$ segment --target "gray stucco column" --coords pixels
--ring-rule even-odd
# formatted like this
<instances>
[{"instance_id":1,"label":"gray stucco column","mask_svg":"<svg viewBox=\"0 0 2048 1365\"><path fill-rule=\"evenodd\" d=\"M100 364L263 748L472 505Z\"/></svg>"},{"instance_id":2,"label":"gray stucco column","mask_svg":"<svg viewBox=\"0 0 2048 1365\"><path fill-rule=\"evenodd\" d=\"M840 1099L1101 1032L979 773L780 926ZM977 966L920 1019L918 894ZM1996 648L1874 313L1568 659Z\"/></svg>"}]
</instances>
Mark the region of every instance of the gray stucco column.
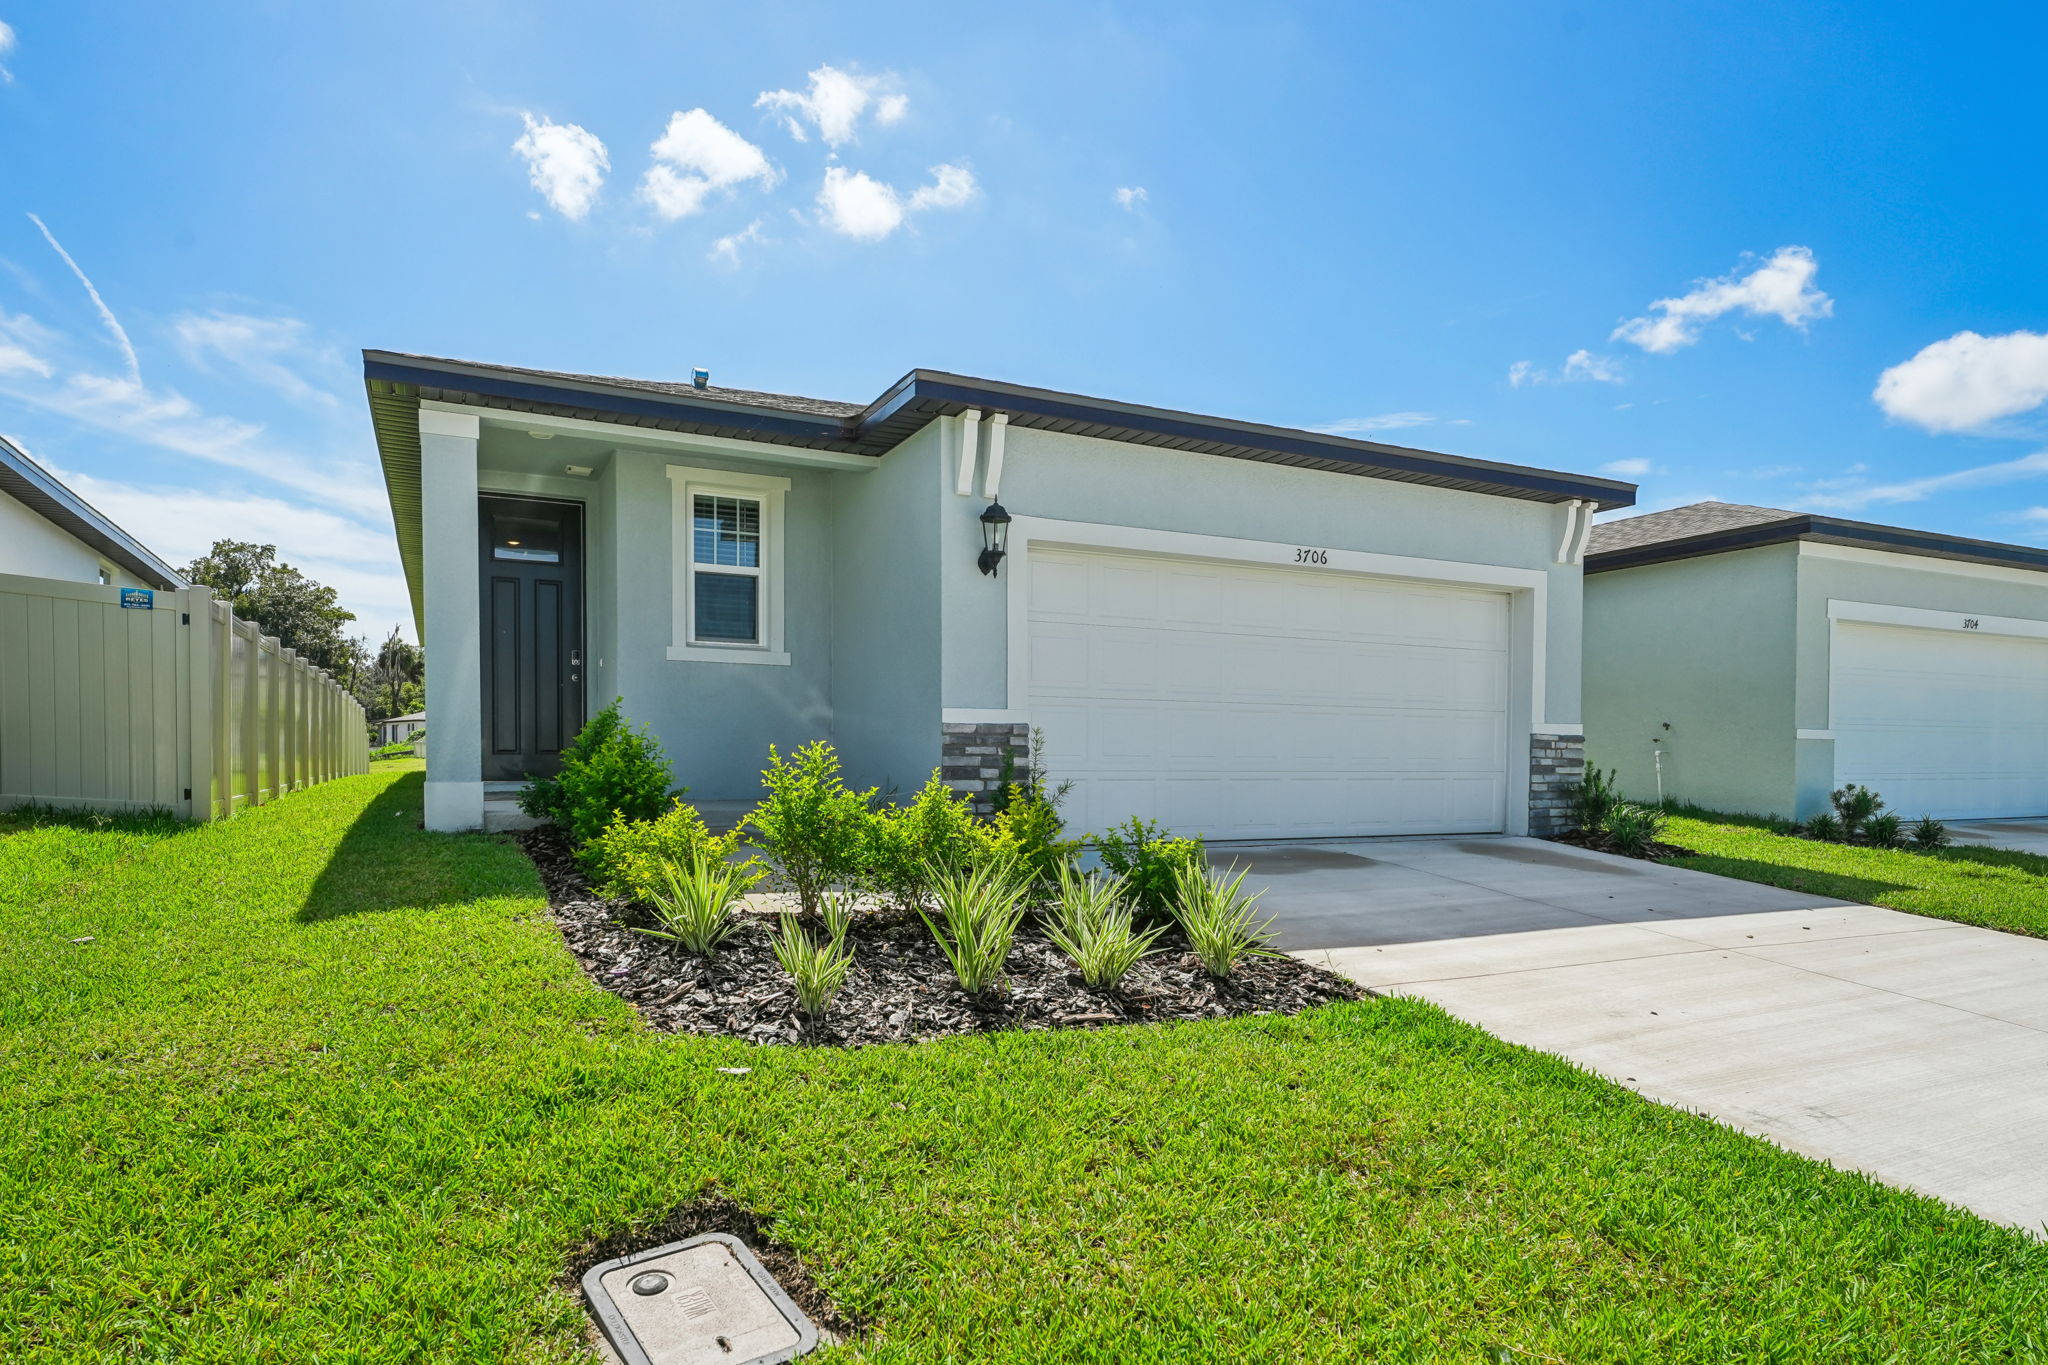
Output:
<instances>
[{"instance_id":1,"label":"gray stucco column","mask_svg":"<svg viewBox=\"0 0 2048 1365\"><path fill-rule=\"evenodd\" d=\"M427 667L427 763L424 823L432 831L479 830L483 819L478 542L478 452L480 421L475 414L420 410L422 555Z\"/></svg>"}]
</instances>

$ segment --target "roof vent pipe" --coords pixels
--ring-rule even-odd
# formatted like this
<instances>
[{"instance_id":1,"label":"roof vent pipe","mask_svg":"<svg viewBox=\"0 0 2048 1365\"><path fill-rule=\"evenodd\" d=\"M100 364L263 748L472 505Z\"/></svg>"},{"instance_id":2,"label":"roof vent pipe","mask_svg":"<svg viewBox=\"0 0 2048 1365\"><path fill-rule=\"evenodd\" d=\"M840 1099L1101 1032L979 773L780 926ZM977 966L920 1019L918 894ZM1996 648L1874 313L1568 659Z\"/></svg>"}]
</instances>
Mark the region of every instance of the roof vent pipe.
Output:
<instances>
[{"instance_id":1,"label":"roof vent pipe","mask_svg":"<svg viewBox=\"0 0 2048 1365\"><path fill-rule=\"evenodd\" d=\"M698 367L692 369L692 385L694 389L702 390L708 387L710 376L708 368Z\"/></svg>"}]
</instances>

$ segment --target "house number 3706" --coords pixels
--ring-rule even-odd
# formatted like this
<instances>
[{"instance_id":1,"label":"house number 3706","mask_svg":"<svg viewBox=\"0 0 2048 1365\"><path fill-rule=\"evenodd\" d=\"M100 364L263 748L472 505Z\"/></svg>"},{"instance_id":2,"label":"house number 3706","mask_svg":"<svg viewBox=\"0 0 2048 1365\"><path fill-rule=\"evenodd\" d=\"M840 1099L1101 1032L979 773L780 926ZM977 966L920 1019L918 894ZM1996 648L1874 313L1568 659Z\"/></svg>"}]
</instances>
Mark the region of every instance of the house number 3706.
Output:
<instances>
[{"instance_id":1,"label":"house number 3706","mask_svg":"<svg viewBox=\"0 0 2048 1365\"><path fill-rule=\"evenodd\" d=\"M1328 554L1327 550L1304 547L1297 547L1295 563L1309 565L1328 566Z\"/></svg>"}]
</instances>

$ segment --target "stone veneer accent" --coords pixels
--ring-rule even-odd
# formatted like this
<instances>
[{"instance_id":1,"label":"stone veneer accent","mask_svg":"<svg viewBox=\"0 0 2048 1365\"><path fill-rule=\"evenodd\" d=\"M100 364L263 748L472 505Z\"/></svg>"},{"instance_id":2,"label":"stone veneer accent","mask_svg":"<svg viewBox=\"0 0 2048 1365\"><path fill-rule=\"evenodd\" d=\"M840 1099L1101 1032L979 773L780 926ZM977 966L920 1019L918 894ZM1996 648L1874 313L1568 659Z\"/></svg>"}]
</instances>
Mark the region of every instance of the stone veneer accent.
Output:
<instances>
[{"instance_id":1,"label":"stone veneer accent","mask_svg":"<svg viewBox=\"0 0 2048 1365\"><path fill-rule=\"evenodd\" d=\"M1582 781L1585 775L1584 734L1531 734L1530 741L1529 831L1532 837L1548 837L1566 832L1570 827L1568 789Z\"/></svg>"},{"instance_id":2,"label":"stone veneer accent","mask_svg":"<svg viewBox=\"0 0 2048 1365\"><path fill-rule=\"evenodd\" d=\"M951 789L968 794L977 812L988 813L991 793L997 789L1002 779L1004 754L1012 756L1014 778L1023 776L1029 762L1029 726L1022 722L942 723L941 777Z\"/></svg>"}]
</instances>

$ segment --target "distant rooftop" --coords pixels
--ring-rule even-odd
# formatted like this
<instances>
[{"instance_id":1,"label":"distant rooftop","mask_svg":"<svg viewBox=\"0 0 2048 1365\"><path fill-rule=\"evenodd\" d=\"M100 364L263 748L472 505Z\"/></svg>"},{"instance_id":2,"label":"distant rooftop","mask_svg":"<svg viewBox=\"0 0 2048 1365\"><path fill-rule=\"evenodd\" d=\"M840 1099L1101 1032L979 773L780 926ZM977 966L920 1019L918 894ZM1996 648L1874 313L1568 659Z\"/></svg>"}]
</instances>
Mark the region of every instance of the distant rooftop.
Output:
<instances>
[{"instance_id":1,"label":"distant rooftop","mask_svg":"<svg viewBox=\"0 0 2048 1365\"><path fill-rule=\"evenodd\" d=\"M1710 501L1597 524L1590 535L1585 562L1586 572L1594 573L1775 544L1807 541L2048 572L2048 550L1758 506Z\"/></svg>"}]
</instances>

